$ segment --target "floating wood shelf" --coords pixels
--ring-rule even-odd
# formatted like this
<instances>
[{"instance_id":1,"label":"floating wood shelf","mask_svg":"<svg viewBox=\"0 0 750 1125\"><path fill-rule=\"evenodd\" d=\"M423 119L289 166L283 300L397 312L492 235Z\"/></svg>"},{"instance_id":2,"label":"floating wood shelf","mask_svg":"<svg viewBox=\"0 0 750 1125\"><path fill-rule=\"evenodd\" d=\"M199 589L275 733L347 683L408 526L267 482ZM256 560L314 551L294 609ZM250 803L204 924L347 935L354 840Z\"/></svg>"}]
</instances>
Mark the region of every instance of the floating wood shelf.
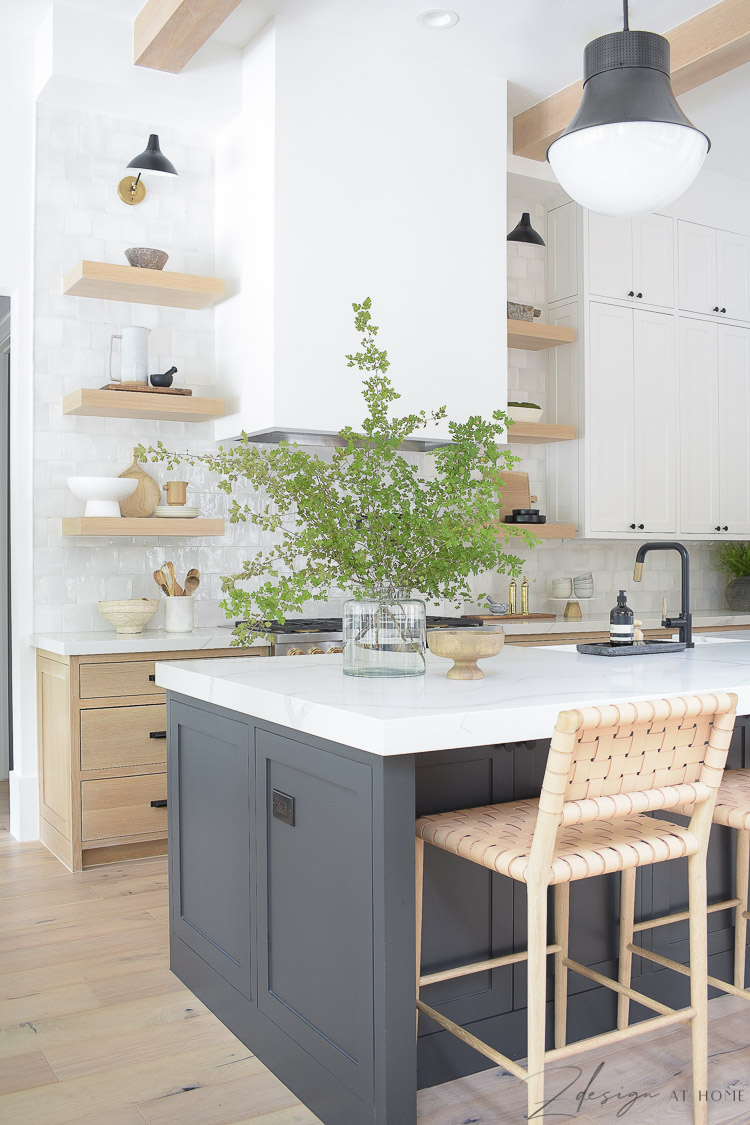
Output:
<instances>
[{"instance_id":1,"label":"floating wood shelf","mask_svg":"<svg viewBox=\"0 0 750 1125\"><path fill-rule=\"evenodd\" d=\"M223 279L83 260L64 277L63 294L68 295L191 309L201 309L213 306L225 297L225 284Z\"/></svg>"},{"instance_id":2,"label":"floating wood shelf","mask_svg":"<svg viewBox=\"0 0 750 1125\"><path fill-rule=\"evenodd\" d=\"M576 530L574 524L508 524L498 521L495 526L499 529L507 530L516 528L529 531L539 539L575 539Z\"/></svg>"},{"instance_id":3,"label":"floating wood shelf","mask_svg":"<svg viewBox=\"0 0 750 1125\"><path fill-rule=\"evenodd\" d=\"M225 531L225 521L221 519L160 518L156 517L143 518L111 517L75 517L62 519L62 534L66 536L176 536L187 537L222 536Z\"/></svg>"},{"instance_id":4,"label":"floating wood shelf","mask_svg":"<svg viewBox=\"0 0 750 1125\"><path fill-rule=\"evenodd\" d=\"M202 422L223 416L225 412L224 399L177 395L156 394L145 392L81 388L66 395L61 402L63 415L197 422Z\"/></svg>"},{"instance_id":5,"label":"floating wood shelf","mask_svg":"<svg viewBox=\"0 0 750 1125\"><path fill-rule=\"evenodd\" d=\"M539 444L571 440L576 438L575 426L532 422L518 422L508 428L506 439L507 443Z\"/></svg>"},{"instance_id":6,"label":"floating wood shelf","mask_svg":"<svg viewBox=\"0 0 750 1125\"><path fill-rule=\"evenodd\" d=\"M547 349L575 341L575 329L565 326L559 326L536 322L529 322L507 319L508 347L534 351Z\"/></svg>"}]
</instances>

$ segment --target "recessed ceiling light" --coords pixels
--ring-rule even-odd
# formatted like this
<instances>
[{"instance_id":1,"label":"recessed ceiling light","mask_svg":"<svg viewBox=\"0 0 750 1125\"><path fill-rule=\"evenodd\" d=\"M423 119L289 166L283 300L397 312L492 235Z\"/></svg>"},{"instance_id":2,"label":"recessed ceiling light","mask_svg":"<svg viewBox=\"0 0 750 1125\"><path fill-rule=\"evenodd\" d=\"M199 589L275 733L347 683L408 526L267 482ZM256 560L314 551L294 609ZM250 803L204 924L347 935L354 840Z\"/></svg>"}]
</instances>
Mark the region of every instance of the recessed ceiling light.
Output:
<instances>
[{"instance_id":1,"label":"recessed ceiling light","mask_svg":"<svg viewBox=\"0 0 750 1125\"><path fill-rule=\"evenodd\" d=\"M417 15L417 22L426 28L433 30L444 30L455 26L459 20L458 14L454 11L446 9L429 9Z\"/></svg>"}]
</instances>

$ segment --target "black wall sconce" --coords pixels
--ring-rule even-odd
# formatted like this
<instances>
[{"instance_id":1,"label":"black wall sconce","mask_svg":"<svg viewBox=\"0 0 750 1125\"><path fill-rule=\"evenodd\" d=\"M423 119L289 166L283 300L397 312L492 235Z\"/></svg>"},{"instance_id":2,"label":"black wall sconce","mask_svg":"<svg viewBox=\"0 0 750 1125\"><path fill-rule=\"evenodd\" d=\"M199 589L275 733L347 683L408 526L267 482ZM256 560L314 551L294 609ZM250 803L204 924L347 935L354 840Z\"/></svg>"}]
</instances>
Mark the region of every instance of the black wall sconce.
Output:
<instances>
[{"instance_id":1,"label":"black wall sconce","mask_svg":"<svg viewBox=\"0 0 750 1125\"><path fill-rule=\"evenodd\" d=\"M141 173L145 171L156 175L178 175L177 171L174 166L163 154L160 149L158 135L150 134L146 149L128 163L127 168L137 170L138 174L136 178L128 176L122 179L118 185L118 195L123 202L129 205L139 204L145 197L147 191L141 179Z\"/></svg>"}]
</instances>

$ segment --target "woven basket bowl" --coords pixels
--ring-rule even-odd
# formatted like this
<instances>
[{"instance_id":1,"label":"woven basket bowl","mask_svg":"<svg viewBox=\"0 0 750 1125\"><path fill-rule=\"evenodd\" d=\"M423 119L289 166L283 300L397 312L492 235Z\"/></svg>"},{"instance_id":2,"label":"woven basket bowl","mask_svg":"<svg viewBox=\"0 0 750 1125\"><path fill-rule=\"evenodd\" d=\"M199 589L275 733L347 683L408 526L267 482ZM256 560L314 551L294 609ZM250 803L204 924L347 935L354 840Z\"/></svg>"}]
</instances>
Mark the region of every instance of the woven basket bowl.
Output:
<instances>
[{"instance_id":1,"label":"woven basket bowl","mask_svg":"<svg viewBox=\"0 0 750 1125\"><path fill-rule=\"evenodd\" d=\"M117 633L129 634L140 633L146 625L158 611L160 599L135 599L99 601L98 605L99 611L108 622L115 627Z\"/></svg>"}]
</instances>

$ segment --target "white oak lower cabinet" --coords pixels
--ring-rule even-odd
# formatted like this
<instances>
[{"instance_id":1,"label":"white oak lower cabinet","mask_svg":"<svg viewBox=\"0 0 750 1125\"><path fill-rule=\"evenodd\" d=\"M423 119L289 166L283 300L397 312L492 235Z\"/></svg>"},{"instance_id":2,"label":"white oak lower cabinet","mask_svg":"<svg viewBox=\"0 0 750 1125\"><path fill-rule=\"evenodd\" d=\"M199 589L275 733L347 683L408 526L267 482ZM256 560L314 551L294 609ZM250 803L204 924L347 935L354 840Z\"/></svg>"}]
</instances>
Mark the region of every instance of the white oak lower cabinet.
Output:
<instances>
[{"instance_id":1,"label":"white oak lower cabinet","mask_svg":"<svg viewBox=\"0 0 750 1125\"><path fill-rule=\"evenodd\" d=\"M268 656L268 648L253 648L70 657L37 650L37 673L40 800L40 840L73 872L88 866L165 853L167 848L166 735L165 693L154 681L154 663L159 660Z\"/></svg>"}]
</instances>

